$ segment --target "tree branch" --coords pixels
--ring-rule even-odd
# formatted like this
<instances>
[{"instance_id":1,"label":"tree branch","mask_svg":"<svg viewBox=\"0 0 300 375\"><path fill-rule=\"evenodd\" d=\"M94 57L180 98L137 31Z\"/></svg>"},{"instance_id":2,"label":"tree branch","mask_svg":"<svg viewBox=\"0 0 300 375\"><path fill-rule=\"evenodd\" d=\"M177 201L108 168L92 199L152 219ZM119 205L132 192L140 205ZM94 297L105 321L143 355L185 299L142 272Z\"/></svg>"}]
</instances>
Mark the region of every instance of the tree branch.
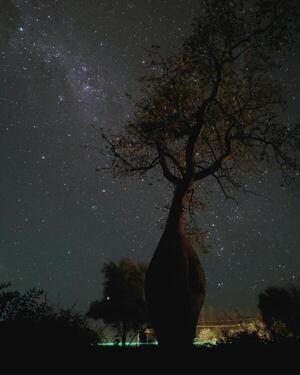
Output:
<instances>
[{"instance_id":1,"label":"tree branch","mask_svg":"<svg viewBox=\"0 0 300 375\"><path fill-rule=\"evenodd\" d=\"M193 178L195 181L200 180L204 178L214 174L216 172L222 167L222 163L231 155L232 150L231 139L230 134L233 127L233 126L229 127L228 127L225 133L225 152L213 163L208 167L194 174Z\"/></svg>"},{"instance_id":2,"label":"tree branch","mask_svg":"<svg viewBox=\"0 0 300 375\"><path fill-rule=\"evenodd\" d=\"M190 135L186 147L186 167L188 174L193 174L194 164L193 159L194 155L194 151L195 145L204 126L205 121L204 120L205 113L207 108L212 102L216 97L218 92L222 76L222 65L217 64L217 77L209 97L205 99L199 109L196 113L196 119L197 123L191 130Z\"/></svg>"},{"instance_id":3,"label":"tree branch","mask_svg":"<svg viewBox=\"0 0 300 375\"><path fill-rule=\"evenodd\" d=\"M156 143L158 154L159 162L161 166L163 173L164 176L167 180L175 185L178 185L181 181L181 179L172 174L168 167L166 162L165 157L166 156L164 152L160 146L158 142Z\"/></svg>"},{"instance_id":4,"label":"tree branch","mask_svg":"<svg viewBox=\"0 0 300 375\"><path fill-rule=\"evenodd\" d=\"M238 201L233 197L229 195L226 191L226 190L223 185L220 179L217 175L213 173L212 175L216 180L218 184L226 199L228 199L233 200L238 206Z\"/></svg>"},{"instance_id":5,"label":"tree branch","mask_svg":"<svg viewBox=\"0 0 300 375\"><path fill-rule=\"evenodd\" d=\"M111 141L103 134L102 135L105 141L109 144L110 148L110 150L115 159L117 159L121 161L126 167L126 171L130 173L138 172L142 172L142 174L155 167L159 164L159 158L158 156L153 159L150 163L143 166L139 165L138 167L134 165L118 152L116 145Z\"/></svg>"},{"instance_id":6,"label":"tree branch","mask_svg":"<svg viewBox=\"0 0 300 375\"><path fill-rule=\"evenodd\" d=\"M180 164L178 160L171 154L167 152L163 151L164 155L170 159L178 169L183 177L184 174L184 169Z\"/></svg>"}]
</instances>

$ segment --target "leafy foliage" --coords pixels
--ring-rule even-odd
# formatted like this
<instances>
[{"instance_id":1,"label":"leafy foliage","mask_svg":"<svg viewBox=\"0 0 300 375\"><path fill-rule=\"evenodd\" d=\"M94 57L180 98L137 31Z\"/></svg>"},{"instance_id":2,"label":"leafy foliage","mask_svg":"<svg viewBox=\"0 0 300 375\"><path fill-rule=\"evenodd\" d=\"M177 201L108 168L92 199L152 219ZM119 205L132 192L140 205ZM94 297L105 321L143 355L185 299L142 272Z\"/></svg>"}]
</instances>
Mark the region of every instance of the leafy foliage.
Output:
<instances>
[{"instance_id":1,"label":"leafy foliage","mask_svg":"<svg viewBox=\"0 0 300 375\"><path fill-rule=\"evenodd\" d=\"M258 306L261 312L263 320L267 329L270 333L272 338L276 340L283 338L281 337L291 336L297 339L300 339L300 288L293 286L286 288L288 289L271 287L267 289L259 295L259 304Z\"/></svg>"},{"instance_id":2,"label":"leafy foliage","mask_svg":"<svg viewBox=\"0 0 300 375\"><path fill-rule=\"evenodd\" d=\"M242 176L251 173L259 173L262 162L277 161L286 184L293 181L299 170L300 127L284 119L285 101L283 95L283 85L275 76L280 67L279 56L295 42L299 28L299 8L294 0L287 2L282 0L243 1L201 0L201 12L195 23L191 36L186 39L180 53L165 59L158 46L153 46L150 56L152 61L147 74L141 78L142 85L141 98L136 104L132 119L120 134L104 135L111 158L113 171L117 174L142 174L159 167L167 180L176 186L182 185L191 186L194 182L210 177L214 178L226 197L230 197L228 191L243 189Z\"/></svg>"},{"instance_id":3,"label":"leafy foliage","mask_svg":"<svg viewBox=\"0 0 300 375\"><path fill-rule=\"evenodd\" d=\"M83 347L87 347L99 341L98 335L88 327L86 322L82 315L75 312L71 309L56 308L48 302L45 294L42 290L31 289L23 293L16 291L6 290L10 287L10 283L0 285L0 346L13 346L17 347L19 342L22 340L26 342L27 347L50 348L53 350L56 348L62 348L66 351L70 348Z\"/></svg>"},{"instance_id":4,"label":"leafy foliage","mask_svg":"<svg viewBox=\"0 0 300 375\"><path fill-rule=\"evenodd\" d=\"M144 296L144 281L146 270L146 265L142 264L135 264L129 259L122 259L119 265L113 263L105 264L103 268L103 273L105 278L103 299L100 301L95 301L91 303L87 316L96 319L101 319L106 323L113 326L117 331L117 336L121 338L123 344L125 344L128 335L130 331L137 332L147 320L147 314Z\"/></svg>"}]
</instances>

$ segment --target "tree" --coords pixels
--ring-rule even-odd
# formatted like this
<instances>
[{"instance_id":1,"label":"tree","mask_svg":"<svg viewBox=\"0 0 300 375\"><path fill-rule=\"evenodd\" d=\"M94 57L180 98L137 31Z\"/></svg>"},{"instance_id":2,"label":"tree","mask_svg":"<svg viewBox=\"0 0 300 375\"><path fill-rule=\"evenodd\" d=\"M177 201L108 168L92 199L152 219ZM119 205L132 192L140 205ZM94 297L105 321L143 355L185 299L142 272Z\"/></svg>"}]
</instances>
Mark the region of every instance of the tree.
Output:
<instances>
[{"instance_id":1,"label":"tree","mask_svg":"<svg viewBox=\"0 0 300 375\"><path fill-rule=\"evenodd\" d=\"M143 288L146 269L146 265L142 263L135 264L129 259L122 259L118 265L114 263L105 264L103 268L103 272L105 280L103 297L101 301L97 300L91 303L87 316L94 319L102 319L105 323L113 326L117 331L117 335L121 340L122 345L125 346L129 333L133 331L135 333L141 328L143 324L147 322L147 314Z\"/></svg>"},{"instance_id":2,"label":"tree","mask_svg":"<svg viewBox=\"0 0 300 375\"><path fill-rule=\"evenodd\" d=\"M260 310L265 325L270 334L273 339L279 338L282 336L291 336L298 339L300 338L300 288L293 286L286 288L279 288L271 287L267 289L259 295L259 302L258 306Z\"/></svg>"},{"instance_id":3,"label":"tree","mask_svg":"<svg viewBox=\"0 0 300 375\"><path fill-rule=\"evenodd\" d=\"M50 307L46 300L42 301L42 297L45 296L43 291L34 289L30 289L22 294L21 292L14 290L16 291L6 290L12 285L9 283L0 283L0 322L6 321L29 320L36 320L47 315L52 311L52 307Z\"/></svg>"},{"instance_id":4,"label":"tree","mask_svg":"<svg viewBox=\"0 0 300 375\"><path fill-rule=\"evenodd\" d=\"M132 118L117 135L101 132L106 143L106 151L111 161L111 169L115 175L141 175L154 171L164 176L174 189L173 197L165 228L147 273L145 288L149 311L160 343L167 344L178 337L188 345L192 342L205 291L204 275L187 233L186 208L192 211L200 197L196 193L196 187L203 187L207 181L213 179L227 199L234 199L234 191L246 191L243 178L251 173L262 173L268 163L278 163L285 185L293 182L299 171L300 129L298 125L290 123L285 114L284 85L277 79L281 54L294 44L299 30L299 8L296 1L274 0L241 1L201 0L201 10L190 37L186 38L180 52L165 59L158 46L154 46L150 52L151 62L149 70L141 79L142 87L140 98L136 104ZM179 326L180 332L172 335L174 325Z\"/></svg>"},{"instance_id":5,"label":"tree","mask_svg":"<svg viewBox=\"0 0 300 375\"><path fill-rule=\"evenodd\" d=\"M62 349L65 353L70 349L74 350L79 349L88 349L99 341L98 335L92 330L88 326L86 321L81 314L75 312L70 308L57 308L48 302L44 291L34 289L30 289L23 293L16 291L6 290L11 286L10 283L0 284L0 348L5 348L16 349L20 346L20 342L26 343L26 347L22 346L22 350L29 349L46 350L51 348L51 352Z\"/></svg>"}]
</instances>

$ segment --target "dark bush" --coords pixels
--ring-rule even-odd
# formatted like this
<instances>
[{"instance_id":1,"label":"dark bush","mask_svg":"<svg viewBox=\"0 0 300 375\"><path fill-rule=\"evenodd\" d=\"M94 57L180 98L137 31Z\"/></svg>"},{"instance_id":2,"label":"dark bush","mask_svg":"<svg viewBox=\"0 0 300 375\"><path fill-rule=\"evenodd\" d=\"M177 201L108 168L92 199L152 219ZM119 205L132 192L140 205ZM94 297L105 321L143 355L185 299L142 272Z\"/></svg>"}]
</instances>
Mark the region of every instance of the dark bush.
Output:
<instances>
[{"instance_id":1,"label":"dark bush","mask_svg":"<svg viewBox=\"0 0 300 375\"><path fill-rule=\"evenodd\" d=\"M259 302L258 306L261 312L262 318L272 340L277 341L286 340L287 338L299 340L300 336L300 288L293 286L286 288L279 288L271 287L267 289L259 295Z\"/></svg>"},{"instance_id":2,"label":"dark bush","mask_svg":"<svg viewBox=\"0 0 300 375\"><path fill-rule=\"evenodd\" d=\"M17 291L6 291L10 284L2 284L0 287L0 314L0 343L1 347L29 348L32 347L42 350L50 349L53 350L64 350L75 349L81 347L89 347L96 344L99 340L98 336L95 331L89 328L86 321L82 315L75 312L71 309L56 308L49 303L44 292L31 289L23 294Z\"/></svg>"}]
</instances>

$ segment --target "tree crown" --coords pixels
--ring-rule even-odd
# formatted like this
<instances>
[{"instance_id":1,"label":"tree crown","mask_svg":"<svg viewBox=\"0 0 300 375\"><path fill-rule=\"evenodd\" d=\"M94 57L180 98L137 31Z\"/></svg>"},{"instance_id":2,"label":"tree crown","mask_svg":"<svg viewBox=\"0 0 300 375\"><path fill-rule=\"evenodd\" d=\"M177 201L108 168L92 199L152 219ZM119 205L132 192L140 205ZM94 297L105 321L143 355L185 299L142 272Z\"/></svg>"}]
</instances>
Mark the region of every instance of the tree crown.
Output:
<instances>
[{"instance_id":1,"label":"tree crown","mask_svg":"<svg viewBox=\"0 0 300 375\"><path fill-rule=\"evenodd\" d=\"M159 167L164 177L175 186L204 179L209 176L213 176L227 197L226 187L243 188L240 177L246 173L259 171L259 164L264 161L274 160L278 163L286 184L290 183L298 173L299 167L300 134L298 124L290 124L283 116L285 105L282 83L276 77L276 70L280 68L279 59L280 54L294 43L299 29L299 8L294 0L288 2L281 0L243 1L202 0L201 12L194 25L191 36L185 39L182 49L179 53L168 58L163 57L158 46L153 46L150 55L152 60L148 72L142 78L142 95L137 103L131 120L120 134L110 136L104 135L112 163L113 172L130 175L142 174Z\"/></svg>"},{"instance_id":2,"label":"tree crown","mask_svg":"<svg viewBox=\"0 0 300 375\"><path fill-rule=\"evenodd\" d=\"M146 321L146 308L144 296L144 280L147 266L143 263L137 264L133 263L130 259L122 259L119 264L111 262L103 266L104 282L104 289L102 301L95 301L91 303L87 316L96 319L101 319L108 324L114 324L125 323L129 329L136 329Z\"/></svg>"}]
</instances>

